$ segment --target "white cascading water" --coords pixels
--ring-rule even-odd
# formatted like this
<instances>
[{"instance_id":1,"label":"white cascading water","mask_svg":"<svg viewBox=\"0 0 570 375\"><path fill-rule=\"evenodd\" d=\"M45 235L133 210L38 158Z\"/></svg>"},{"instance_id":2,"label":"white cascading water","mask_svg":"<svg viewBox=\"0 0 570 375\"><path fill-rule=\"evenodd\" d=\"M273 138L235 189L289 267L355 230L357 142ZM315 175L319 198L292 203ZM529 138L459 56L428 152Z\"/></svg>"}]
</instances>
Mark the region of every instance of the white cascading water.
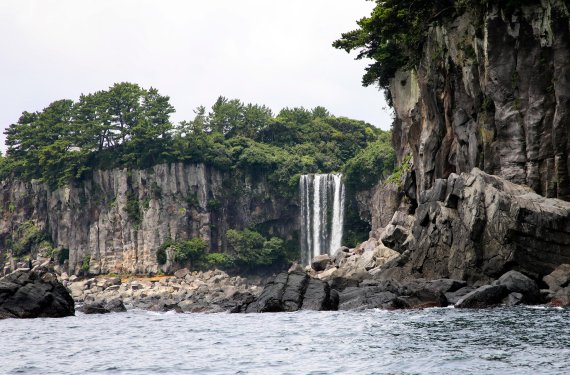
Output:
<instances>
[{"instance_id":1,"label":"white cascading water","mask_svg":"<svg viewBox=\"0 0 570 375\"><path fill-rule=\"evenodd\" d=\"M312 174L301 176L300 183L301 211L301 252L303 264L309 264L312 258L318 255L334 253L341 245L344 220L344 203L345 195L341 174ZM328 209L332 206L332 210Z\"/></svg>"}]
</instances>

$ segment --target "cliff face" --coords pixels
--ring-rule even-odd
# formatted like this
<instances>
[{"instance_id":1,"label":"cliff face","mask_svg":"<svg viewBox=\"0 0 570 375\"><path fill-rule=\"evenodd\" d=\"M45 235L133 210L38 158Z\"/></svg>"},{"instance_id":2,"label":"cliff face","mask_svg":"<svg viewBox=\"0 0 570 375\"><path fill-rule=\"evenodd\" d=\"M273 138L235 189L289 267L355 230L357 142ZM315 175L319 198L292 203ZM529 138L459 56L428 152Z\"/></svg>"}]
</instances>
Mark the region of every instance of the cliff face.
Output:
<instances>
[{"instance_id":1,"label":"cliff face","mask_svg":"<svg viewBox=\"0 0 570 375\"><path fill-rule=\"evenodd\" d=\"M525 7L520 15L509 15L495 7L484 14L473 10L452 21L431 27L424 47L423 56L417 72L399 72L390 84L396 115L394 130L394 142L400 162L407 153L413 153L418 193L431 188L437 178L446 178L452 173L468 172L477 167L489 174L497 175L515 183L527 185L543 196L570 200L570 134L568 130L570 122L570 28L567 5L562 0L542 0L536 5Z\"/></svg>"},{"instance_id":2,"label":"cliff face","mask_svg":"<svg viewBox=\"0 0 570 375\"><path fill-rule=\"evenodd\" d=\"M474 9L452 20L433 25L425 40L421 63L415 72L398 72L391 82L391 93L396 114L393 141L400 164L409 153L414 157L412 170L396 189L389 185L378 185L370 194L369 212L374 216L372 237L402 254L397 258L377 271L379 279L440 278L457 278L476 284L486 283L513 269L537 279L553 271L558 265L570 262L570 204L566 201L570 200L570 21L566 2L558 0L543 0L525 8L515 16L494 7L485 12ZM387 212L394 213L390 221L386 222Z\"/></svg>"},{"instance_id":3,"label":"cliff face","mask_svg":"<svg viewBox=\"0 0 570 375\"><path fill-rule=\"evenodd\" d=\"M16 182L0 186L0 206L2 210L0 218L0 252L8 250L8 239L17 227L24 222L31 221L39 228L49 233L55 245L69 250L69 272L78 272L84 259L89 256L90 273L142 273L157 272L156 249L168 239L184 239L199 237L209 242L212 251L222 251L225 246L222 235L228 229L241 229L258 226L272 234L291 239L298 227L297 208L294 203L275 194L263 176L255 177L249 174L237 172L221 172L204 165L177 164L159 165L145 171L120 169L94 172L94 176L78 185L51 191L44 185L34 182Z\"/></svg>"}]
</instances>

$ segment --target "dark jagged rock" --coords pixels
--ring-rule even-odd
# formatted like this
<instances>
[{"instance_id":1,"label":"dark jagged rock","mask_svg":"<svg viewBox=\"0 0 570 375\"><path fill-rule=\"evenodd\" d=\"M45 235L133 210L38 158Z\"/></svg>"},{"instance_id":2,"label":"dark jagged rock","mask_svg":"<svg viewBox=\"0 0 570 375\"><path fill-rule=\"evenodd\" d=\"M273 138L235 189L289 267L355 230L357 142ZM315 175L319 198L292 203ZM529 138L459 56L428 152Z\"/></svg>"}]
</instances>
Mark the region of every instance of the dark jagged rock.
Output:
<instances>
[{"instance_id":1,"label":"dark jagged rock","mask_svg":"<svg viewBox=\"0 0 570 375\"><path fill-rule=\"evenodd\" d=\"M496 306L501 304L505 298L509 295L508 289L503 285L484 285L466 295L458 301L455 305L456 308L483 308Z\"/></svg>"},{"instance_id":2,"label":"dark jagged rock","mask_svg":"<svg viewBox=\"0 0 570 375\"><path fill-rule=\"evenodd\" d=\"M556 306L565 307L569 307L570 305L570 287L565 287L567 288L560 289L553 294L549 302L549 305Z\"/></svg>"},{"instance_id":3,"label":"dark jagged rock","mask_svg":"<svg viewBox=\"0 0 570 375\"><path fill-rule=\"evenodd\" d=\"M454 292L449 292L445 293L446 298L448 301L448 303L454 305L462 298L476 289L476 288L470 286L466 286Z\"/></svg>"},{"instance_id":4,"label":"dark jagged rock","mask_svg":"<svg viewBox=\"0 0 570 375\"><path fill-rule=\"evenodd\" d=\"M370 274L363 269L339 268L331 277L330 281L329 281L331 289L334 289L338 291L341 291L349 287L356 287L363 281L370 277Z\"/></svg>"},{"instance_id":5,"label":"dark jagged rock","mask_svg":"<svg viewBox=\"0 0 570 375\"><path fill-rule=\"evenodd\" d=\"M488 284L512 268L536 279L553 271L559 264L570 263L570 203L555 199L543 198L527 187L509 182L499 177L487 174L475 168L470 174L452 175L446 180L439 180L433 190L426 190L421 195L420 203L416 211L416 219L412 229L413 241L409 246L410 250L403 253L400 258L386 264L377 276L378 278L403 280L414 278L449 278L465 280L472 284Z\"/></svg>"},{"instance_id":6,"label":"dark jagged rock","mask_svg":"<svg viewBox=\"0 0 570 375\"><path fill-rule=\"evenodd\" d=\"M442 280L431 281L421 280L401 283L393 281L380 281L366 280L358 287L350 287L339 293L339 310L364 309L376 308L389 309L403 309L437 307L445 307L448 303L443 291L452 290L460 285L465 284L451 279L449 283Z\"/></svg>"},{"instance_id":7,"label":"dark jagged rock","mask_svg":"<svg viewBox=\"0 0 570 375\"><path fill-rule=\"evenodd\" d=\"M523 301L524 297L522 293L512 292L502 301L505 306L516 306L524 303Z\"/></svg>"},{"instance_id":8,"label":"dark jagged rock","mask_svg":"<svg viewBox=\"0 0 570 375\"><path fill-rule=\"evenodd\" d=\"M268 282L261 294L258 298L252 301L247 301L242 305L233 309L232 312L290 312L302 309L313 310L335 310L338 304L337 296L324 281L311 278L306 273L291 272L293 273L282 273L278 275L272 280Z\"/></svg>"},{"instance_id":9,"label":"dark jagged rock","mask_svg":"<svg viewBox=\"0 0 570 375\"><path fill-rule=\"evenodd\" d=\"M504 285L512 293L518 294L515 296L521 303L530 304L535 304L540 303L542 299L541 296L540 291L535 281L517 271L509 271L500 277L497 281L497 285Z\"/></svg>"},{"instance_id":10,"label":"dark jagged rock","mask_svg":"<svg viewBox=\"0 0 570 375\"><path fill-rule=\"evenodd\" d=\"M361 287L350 287L339 293L339 301L338 310L357 310L377 308L385 309L390 308L392 301L398 296L390 291L386 291L382 286L365 286Z\"/></svg>"},{"instance_id":11,"label":"dark jagged rock","mask_svg":"<svg viewBox=\"0 0 570 375\"><path fill-rule=\"evenodd\" d=\"M309 281L304 295L301 309L304 310L326 311L335 310L338 308L338 292L333 290L331 294L330 286L326 283L312 278Z\"/></svg>"},{"instance_id":12,"label":"dark jagged rock","mask_svg":"<svg viewBox=\"0 0 570 375\"><path fill-rule=\"evenodd\" d=\"M127 310L124 305L122 300L119 298L115 298L109 301L95 301L86 303L77 310L86 314L105 314L115 312L126 312Z\"/></svg>"},{"instance_id":13,"label":"dark jagged rock","mask_svg":"<svg viewBox=\"0 0 570 375\"><path fill-rule=\"evenodd\" d=\"M50 317L58 317L73 316L75 312L73 300L69 293L62 284L58 282L56 276L52 273L40 269L32 271L16 271L0 279L0 319L5 318L27 318Z\"/></svg>"}]
</instances>

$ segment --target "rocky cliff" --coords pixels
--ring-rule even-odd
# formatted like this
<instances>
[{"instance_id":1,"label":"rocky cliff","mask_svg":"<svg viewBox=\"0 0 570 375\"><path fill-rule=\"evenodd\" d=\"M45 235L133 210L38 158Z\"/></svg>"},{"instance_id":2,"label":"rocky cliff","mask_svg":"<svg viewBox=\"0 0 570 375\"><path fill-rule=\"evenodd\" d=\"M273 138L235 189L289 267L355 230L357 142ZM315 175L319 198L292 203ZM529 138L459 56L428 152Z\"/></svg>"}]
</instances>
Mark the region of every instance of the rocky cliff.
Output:
<instances>
[{"instance_id":1,"label":"rocky cliff","mask_svg":"<svg viewBox=\"0 0 570 375\"><path fill-rule=\"evenodd\" d=\"M69 249L69 269L72 274L78 272L86 259L91 273L153 273L158 271L156 249L168 239L184 239L199 237L209 242L212 251L224 251L223 233L228 229L243 229L249 227L260 227L263 231L291 240L298 229L296 205L275 193L264 177L237 171L221 172L203 164L160 164L147 170L118 169L94 172L93 176L78 184L52 191L42 184L35 182L5 182L0 187L0 255L10 250L11 236L22 223L31 222L40 229L48 233L56 246Z\"/></svg>"},{"instance_id":2,"label":"rocky cliff","mask_svg":"<svg viewBox=\"0 0 570 375\"><path fill-rule=\"evenodd\" d=\"M485 9L470 9L458 17L432 24L424 41L421 62L414 71L399 71L391 81L390 91L396 115L393 142L400 164L412 157L412 168L395 183L382 183L360 197L369 204L363 211L372 224L371 242L378 241L402 255L370 271L377 279L388 280L455 278L474 284L488 283L510 270L517 270L537 280L553 271L558 265L570 262L570 204L569 158L570 144L570 26L567 2L556 0L543 0L510 13L495 5Z\"/></svg>"},{"instance_id":3,"label":"rocky cliff","mask_svg":"<svg viewBox=\"0 0 570 375\"><path fill-rule=\"evenodd\" d=\"M570 168L569 159L570 141L568 129L570 122L570 30L567 3L561 0L542 0L513 14L494 6L485 11L473 9L456 18L432 26L425 41L421 62L415 72L398 72L392 81L390 89L396 114L394 129L394 142L400 162L407 153L413 154L418 192L431 188L437 178L446 178L452 173L470 172L475 166L490 174L497 175L515 183L527 185L543 196L570 200Z\"/></svg>"}]
</instances>

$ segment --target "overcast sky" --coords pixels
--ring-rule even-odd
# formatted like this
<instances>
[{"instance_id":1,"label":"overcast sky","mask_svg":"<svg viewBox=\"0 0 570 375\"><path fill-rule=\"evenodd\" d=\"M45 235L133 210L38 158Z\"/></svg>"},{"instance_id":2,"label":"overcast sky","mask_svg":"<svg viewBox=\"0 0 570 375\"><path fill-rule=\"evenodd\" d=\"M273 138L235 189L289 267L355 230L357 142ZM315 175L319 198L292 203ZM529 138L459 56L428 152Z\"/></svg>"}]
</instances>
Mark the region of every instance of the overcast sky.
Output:
<instances>
[{"instance_id":1,"label":"overcast sky","mask_svg":"<svg viewBox=\"0 0 570 375\"><path fill-rule=\"evenodd\" d=\"M66 98L76 100L80 94L105 89L117 82L127 81L137 83L146 88L155 86L164 95L168 95L177 111L172 118L175 122L193 118L193 109L200 105L211 106L219 95L268 106L276 112L283 107L304 106L308 109L321 104L334 114L364 120L387 130L392 122L382 94L376 87L363 88L360 84L365 62L357 61L343 51L333 49L330 44L344 32L356 28L355 20L369 14L375 3L363 0L78 0L0 0L0 127L4 128L18 119L21 112L41 110L53 101Z\"/></svg>"}]
</instances>

